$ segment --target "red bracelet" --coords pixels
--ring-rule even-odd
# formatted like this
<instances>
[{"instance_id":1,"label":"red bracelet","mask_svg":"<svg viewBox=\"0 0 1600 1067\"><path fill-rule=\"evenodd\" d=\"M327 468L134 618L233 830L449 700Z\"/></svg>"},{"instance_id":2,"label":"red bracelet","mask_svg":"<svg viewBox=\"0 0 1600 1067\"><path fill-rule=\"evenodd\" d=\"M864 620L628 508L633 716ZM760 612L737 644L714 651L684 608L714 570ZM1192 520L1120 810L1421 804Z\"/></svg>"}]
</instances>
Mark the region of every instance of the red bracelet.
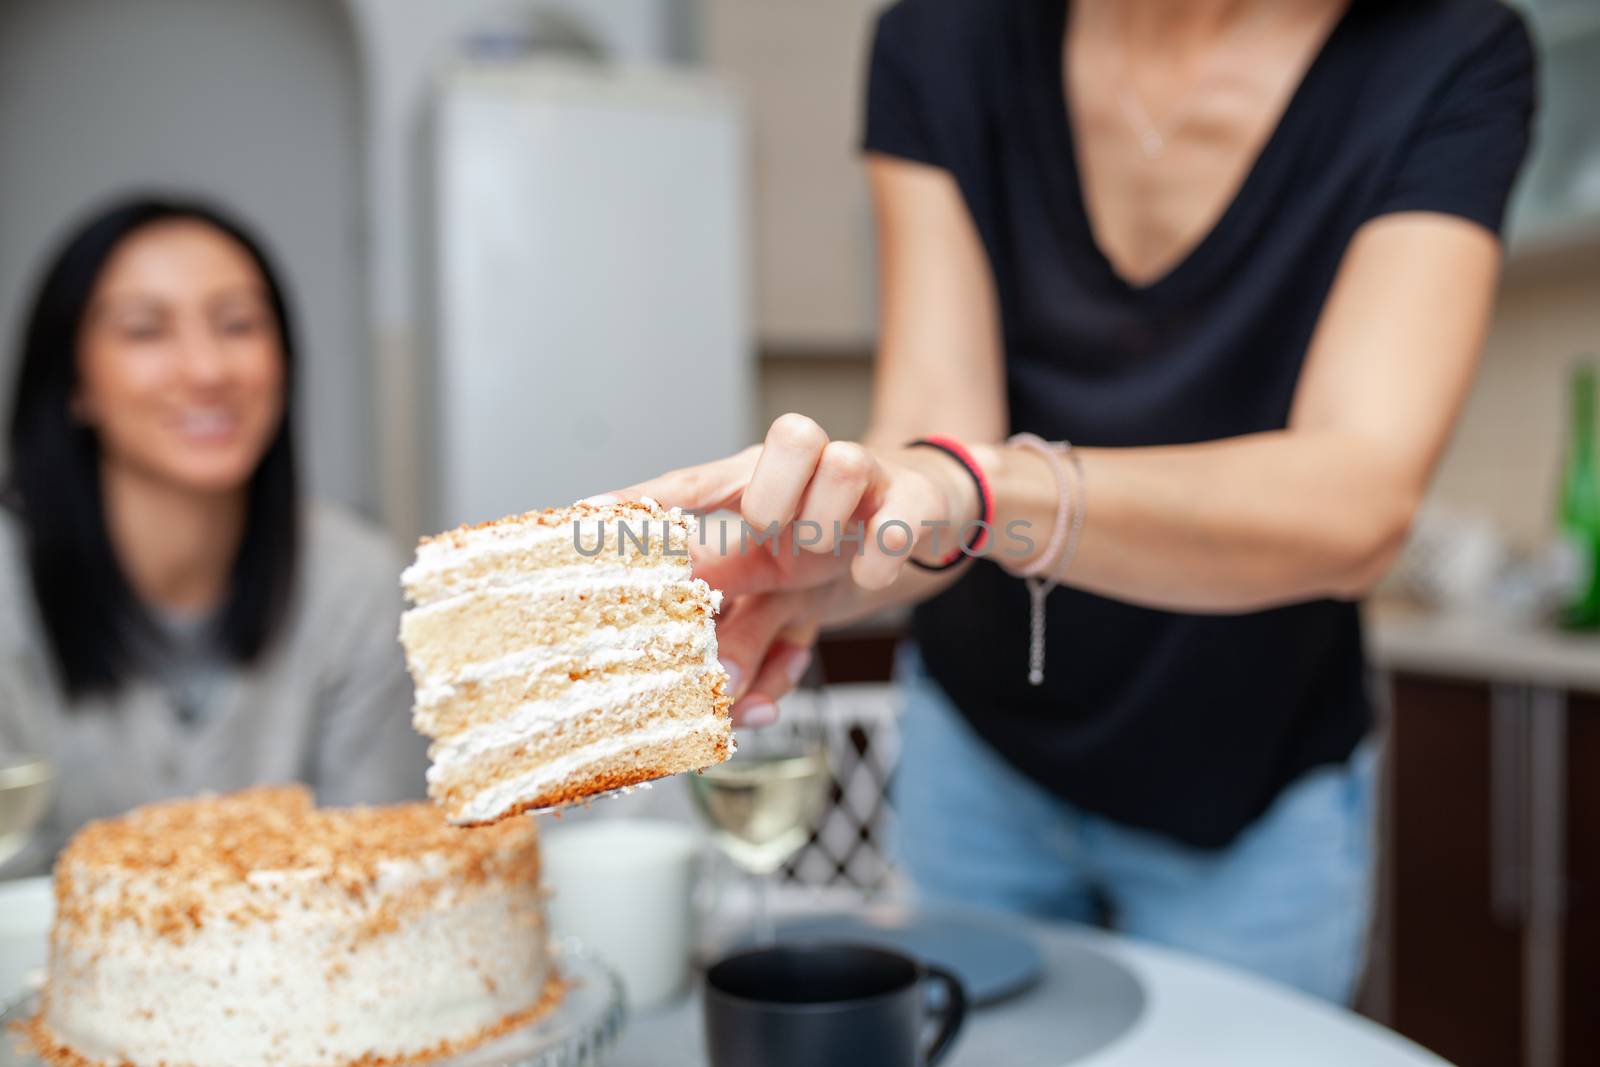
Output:
<instances>
[{"instance_id":1,"label":"red bracelet","mask_svg":"<svg viewBox=\"0 0 1600 1067\"><path fill-rule=\"evenodd\" d=\"M921 569L929 571L942 571L958 565L966 558L981 551L988 538L994 515L993 495L985 473L965 445L950 436L932 435L909 442L905 447L929 447L944 453L961 465L972 480L978 494L980 505L978 530L967 545L958 547L938 564L927 564L912 558L910 562Z\"/></svg>"}]
</instances>

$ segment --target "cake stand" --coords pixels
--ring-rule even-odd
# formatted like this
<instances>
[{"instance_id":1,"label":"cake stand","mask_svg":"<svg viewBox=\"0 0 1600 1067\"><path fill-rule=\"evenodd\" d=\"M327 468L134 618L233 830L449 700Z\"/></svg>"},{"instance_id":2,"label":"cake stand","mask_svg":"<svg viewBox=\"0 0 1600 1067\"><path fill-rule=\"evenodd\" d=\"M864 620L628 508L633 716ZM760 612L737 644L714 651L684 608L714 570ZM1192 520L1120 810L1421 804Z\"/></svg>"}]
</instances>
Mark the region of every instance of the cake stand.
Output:
<instances>
[{"instance_id":1,"label":"cake stand","mask_svg":"<svg viewBox=\"0 0 1600 1067\"><path fill-rule=\"evenodd\" d=\"M561 972L571 987L559 1005L543 1018L482 1046L453 1057L429 1062L428 1067L597 1067L620 1035L626 1018L621 981L612 969L574 943L562 944L559 955ZM33 1017L38 994L29 994L13 1002L0 1013L0 1067L44 1067L42 1061L11 1032L11 1025Z\"/></svg>"}]
</instances>

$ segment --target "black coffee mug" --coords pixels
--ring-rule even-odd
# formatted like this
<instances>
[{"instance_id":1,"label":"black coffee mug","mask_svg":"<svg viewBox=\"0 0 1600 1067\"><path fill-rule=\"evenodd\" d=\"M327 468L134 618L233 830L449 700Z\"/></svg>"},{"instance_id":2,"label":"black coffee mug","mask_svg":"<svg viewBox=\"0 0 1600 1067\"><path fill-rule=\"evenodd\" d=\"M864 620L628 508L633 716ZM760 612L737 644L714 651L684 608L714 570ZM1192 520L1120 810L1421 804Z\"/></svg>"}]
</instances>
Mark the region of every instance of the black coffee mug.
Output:
<instances>
[{"instance_id":1,"label":"black coffee mug","mask_svg":"<svg viewBox=\"0 0 1600 1067\"><path fill-rule=\"evenodd\" d=\"M949 1049L965 1018L966 998L960 981L948 972L881 948L844 944L778 946L744 952L723 959L708 970L704 984L704 1020L711 1067L922 1067L937 1063ZM929 1005L928 980L943 985L945 995L936 1008ZM919 1048L929 1017L937 1019L937 1030L925 1049Z\"/></svg>"}]
</instances>

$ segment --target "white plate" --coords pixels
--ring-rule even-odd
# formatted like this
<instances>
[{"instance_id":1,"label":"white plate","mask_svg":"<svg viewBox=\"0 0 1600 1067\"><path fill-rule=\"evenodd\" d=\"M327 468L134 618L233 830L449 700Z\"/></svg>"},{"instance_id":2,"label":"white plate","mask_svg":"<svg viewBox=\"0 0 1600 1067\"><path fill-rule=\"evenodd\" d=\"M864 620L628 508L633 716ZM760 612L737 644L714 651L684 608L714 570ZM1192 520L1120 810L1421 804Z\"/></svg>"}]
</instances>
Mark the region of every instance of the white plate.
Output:
<instances>
[{"instance_id":1,"label":"white plate","mask_svg":"<svg viewBox=\"0 0 1600 1067\"><path fill-rule=\"evenodd\" d=\"M559 956L562 973L571 986L561 1003L548 1016L460 1056L434 1062L430 1067L597 1067L621 1034L625 1021L621 981L609 967L572 942L562 943ZM32 1017L37 997L31 993L15 1000L0 1016L0 1067L45 1067L39 1059L10 1040L9 1024Z\"/></svg>"}]
</instances>

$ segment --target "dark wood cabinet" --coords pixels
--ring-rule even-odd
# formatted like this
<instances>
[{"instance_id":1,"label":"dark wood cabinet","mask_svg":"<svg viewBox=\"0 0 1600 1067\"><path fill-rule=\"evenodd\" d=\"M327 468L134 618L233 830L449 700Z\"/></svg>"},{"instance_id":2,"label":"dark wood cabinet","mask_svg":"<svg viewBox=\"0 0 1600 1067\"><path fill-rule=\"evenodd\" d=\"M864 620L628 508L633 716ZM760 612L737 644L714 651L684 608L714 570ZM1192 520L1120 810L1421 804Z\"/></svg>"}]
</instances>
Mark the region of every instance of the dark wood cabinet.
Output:
<instances>
[{"instance_id":1,"label":"dark wood cabinet","mask_svg":"<svg viewBox=\"0 0 1600 1067\"><path fill-rule=\"evenodd\" d=\"M1382 1021L1461 1067L1593 1067L1600 1064L1600 776L1600 697L1535 687L1399 674L1389 677L1384 943L1379 948L1386 971Z\"/></svg>"},{"instance_id":2,"label":"dark wood cabinet","mask_svg":"<svg viewBox=\"0 0 1600 1067\"><path fill-rule=\"evenodd\" d=\"M1568 700L1567 719L1566 831L1565 932L1560 994L1564 1003L1562 1041L1567 1067L1593 1067L1600 1062L1600 696L1575 695Z\"/></svg>"},{"instance_id":3,"label":"dark wood cabinet","mask_svg":"<svg viewBox=\"0 0 1600 1067\"><path fill-rule=\"evenodd\" d=\"M1498 880L1495 851L1493 774L1494 725L1489 686L1409 676L1394 679L1389 733L1390 823L1390 1023L1398 1030L1462 1067L1505 1067L1522 1061L1523 1033L1522 1004L1523 960L1521 923L1496 894Z\"/></svg>"}]
</instances>

